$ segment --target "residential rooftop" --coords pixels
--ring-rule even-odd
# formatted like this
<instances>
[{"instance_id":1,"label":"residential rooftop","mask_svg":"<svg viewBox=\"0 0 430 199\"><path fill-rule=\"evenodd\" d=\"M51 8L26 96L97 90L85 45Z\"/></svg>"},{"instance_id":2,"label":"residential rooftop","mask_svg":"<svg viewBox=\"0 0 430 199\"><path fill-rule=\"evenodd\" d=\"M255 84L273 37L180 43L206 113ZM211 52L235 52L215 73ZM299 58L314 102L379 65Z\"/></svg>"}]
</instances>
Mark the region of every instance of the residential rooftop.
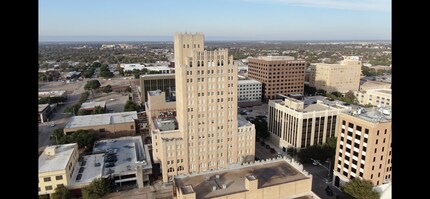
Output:
<instances>
[{"instance_id":1,"label":"residential rooftop","mask_svg":"<svg viewBox=\"0 0 430 199\"><path fill-rule=\"evenodd\" d=\"M43 112L48 106L49 108L49 104L39 104L38 107L39 113Z\"/></svg>"},{"instance_id":2,"label":"residential rooftop","mask_svg":"<svg viewBox=\"0 0 430 199\"><path fill-rule=\"evenodd\" d=\"M244 166L205 173L186 175L188 176L179 176L174 179L176 186L181 188L184 193L196 193L196 198L213 198L248 191L245 187L245 178L252 176L256 179L258 179L258 188L270 187L271 186L305 179L309 178L286 161L281 159L275 161L261 164L257 164L249 166ZM214 186L216 187L216 191L211 191ZM226 189L222 189L222 185L226 185Z\"/></svg>"},{"instance_id":3,"label":"residential rooftop","mask_svg":"<svg viewBox=\"0 0 430 199\"><path fill-rule=\"evenodd\" d=\"M86 102L82 104L80 109L92 109L98 106L102 107L103 109L106 105L106 101L99 101L95 102Z\"/></svg>"},{"instance_id":4,"label":"residential rooftop","mask_svg":"<svg viewBox=\"0 0 430 199\"><path fill-rule=\"evenodd\" d=\"M107 125L125 123L133 122L138 119L136 111L133 111L129 112L112 113L102 114L91 115L77 116L73 116L69 121L64 128L72 128L85 127L92 126Z\"/></svg>"},{"instance_id":5,"label":"residential rooftop","mask_svg":"<svg viewBox=\"0 0 430 199\"><path fill-rule=\"evenodd\" d=\"M49 172L56 171L60 171L65 169L68 162L69 161L74 150L77 145L76 143L73 143L69 144L57 145L47 146L44 151L39 157L39 173ZM47 154L47 150L55 150L55 154L54 152L52 156Z\"/></svg>"},{"instance_id":6,"label":"residential rooftop","mask_svg":"<svg viewBox=\"0 0 430 199\"><path fill-rule=\"evenodd\" d=\"M111 174L117 175L121 175L132 174L136 172L136 166L138 163L142 165L144 169L148 168L152 168L152 164L149 155L148 149L144 147L141 136L130 136L114 139L102 140L95 142L93 150L94 153L101 153L110 151L117 155L117 161L115 162L115 166L108 168L103 169L103 176Z\"/></svg>"}]
</instances>

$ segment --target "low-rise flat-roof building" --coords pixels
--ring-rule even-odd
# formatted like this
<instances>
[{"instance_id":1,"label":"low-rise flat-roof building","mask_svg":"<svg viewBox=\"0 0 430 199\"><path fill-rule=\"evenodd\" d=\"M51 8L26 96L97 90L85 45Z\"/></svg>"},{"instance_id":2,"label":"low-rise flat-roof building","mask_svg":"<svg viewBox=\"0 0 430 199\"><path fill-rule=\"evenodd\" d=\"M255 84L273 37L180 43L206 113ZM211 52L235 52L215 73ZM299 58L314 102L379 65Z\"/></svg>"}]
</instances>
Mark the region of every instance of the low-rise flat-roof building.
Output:
<instances>
[{"instance_id":1,"label":"low-rise flat-roof building","mask_svg":"<svg viewBox=\"0 0 430 199\"><path fill-rule=\"evenodd\" d=\"M56 105L55 104L49 105L51 104L39 104L38 107L38 114L39 112L38 118L38 122L40 123L44 123L48 121L50 119L48 119L52 112L56 107Z\"/></svg>"},{"instance_id":2,"label":"low-rise flat-roof building","mask_svg":"<svg viewBox=\"0 0 430 199\"><path fill-rule=\"evenodd\" d=\"M38 195L52 194L58 186L68 186L72 181L72 175L77 172L75 168L77 164L79 155L78 152L78 147L76 143L71 143L73 144L55 145L46 147L42 154L39 157L39 165L38 169L39 175L39 186Z\"/></svg>"},{"instance_id":3,"label":"low-rise flat-roof building","mask_svg":"<svg viewBox=\"0 0 430 199\"><path fill-rule=\"evenodd\" d=\"M84 110L91 111L93 110L98 106L105 110L106 108L106 101L99 101L97 102L88 102L82 103L80 110Z\"/></svg>"},{"instance_id":4,"label":"low-rise flat-roof building","mask_svg":"<svg viewBox=\"0 0 430 199\"><path fill-rule=\"evenodd\" d=\"M75 116L71 117L69 121L64 128L64 133L69 134L74 132L78 130L92 130L98 132L102 135L105 135L110 137L131 136L136 135L137 131L136 122L138 118L136 110L130 112L110 113L93 115Z\"/></svg>"},{"instance_id":5,"label":"low-rise flat-roof building","mask_svg":"<svg viewBox=\"0 0 430 199\"><path fill-rule=\"evenodd\" d=\"M268 108L268 130L271 134L270 140L274 144L282 148L291 146L297 148L303 148L314 145L319 145L325 143L329 137L336 137L336 128L338 121L338 116L342 109L348 108L338 101L328 101L324 96L308 97L303 101L284 96L285 100L270 100Z\"/></svg>"},{"instance_id":6,"label":"low-rise flat-roof building","mask_svg":"<svg viewBox=\"0 0 430 199\"><path fill-rule=\"evenodd\" d=\"M392 104L391 89L372 89L374 90L360 91L355 91L354 93L359 104L363 105L384 106L391 106Z\"/></svg>"},{"instance_id":7,"label":"low-rise flat-roof building","mask_svg":"<svg viewBox=\"0 0 430 199\"><path fill-rule=\"evenodd\" d=\"M105 162L102 176L109 176L113 177L115 184L120 186L133 184L137 184L139 188L145 187L150 185L149 180L149 175L152 174L152 163L151 158L149 152L148 145L144 145L140 136L131 136L118 138L106 140L101 140L94 143L93 153L104 153L111 154L117 157L117 161L114 162L114 164L107 167Z\"/></svg>"},{"instance_id":8,"label":"low-rise flat-roof building","mask_svg":"<svg viewBox=\"0 0 430 199\"><path fill-rule=\"evenodd\" d=\"M361 83L359 91L363 91L378 89L391 89L391 83L382 82L378 81L370 81L368 80Z\"/></svg>"},{"instance_id":9,"label":"low-rise flat-roof building","mask_svg":"<svg viewBox=\"0 0 430 199\"><path fill-rule=\"evenodd\" d=\"M141 70L146 67L144 66L146 65L138 64L140 63L135 63L133 64L120 64L120 67L123 68L124 71L133 71L134 69Z\"/></svg>"},{"instance_id":10,"label":"low-rise flat-roof building","mask_svg":"<svg viewBox=\"0 0 430 199\"><path fill-rule=\"evenodd\" d=\"M66 91L42 91L38 92L38 94L39 98L50 97L67 97L67 95Z\"/></svg>"},{"instance_id":11,"label":"low-rise flat-roof building","mask_svg":"<svg viewBox=\"0 0 430 199\"><path fill-rule=\"evenodd\" d=\"M225 199L229 198L242 199L262 199L269 198L273 199L290 198L320 198L312 192L312 176L302 169L304 168L296 162L289 159L279 159L252 163L247 163L242 166L202 173L193 174L185 176L178 176L174 178L174 190L179 199L198 199L208 198Z\"/></svg>"},{"instance_id":12,"label":"low-rise flat-roof building","mask_svg":"<svg viewBox=\"0 0 430 199\"><path fill-rule=\"evenodd\" d=\"M162 74L167 74L171 73L172 68L171 68L168 66L150 66L148 67L144 67L149 71L154 71L158 72Z\"/></svg>"}]
</instances>

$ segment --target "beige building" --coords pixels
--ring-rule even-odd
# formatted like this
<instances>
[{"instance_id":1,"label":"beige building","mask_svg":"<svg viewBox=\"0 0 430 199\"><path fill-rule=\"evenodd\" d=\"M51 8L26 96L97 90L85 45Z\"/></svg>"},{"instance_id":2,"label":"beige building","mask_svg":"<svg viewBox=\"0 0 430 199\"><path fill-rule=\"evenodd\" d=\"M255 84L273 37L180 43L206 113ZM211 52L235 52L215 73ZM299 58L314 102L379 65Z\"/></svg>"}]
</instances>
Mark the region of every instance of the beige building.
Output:
<instances>
[{"instance_id":1,"label":"beige building","mask_svg":"<svg viewBox=\"0 0 430 199\"><path fill-rule=\"evenodd\" d=\"M164 182L173 180L174 176L224 168L230 165L254 160L255 146L255 129L254 125L245 120L238 120L237 111L237 66L233 64L233 57L228 55L228 49L221 49L213 51L204 51L204 35L200 33L193 34L183 33L175 33L174 42L176 93L176 117L160 117L162 114L153 114L154 108L148 107L151 112L148 116L149 125L152 136L154 162L160 163ZM155 95L147 97L158 97Z\"/></svg>"},{"instance_id":2,"label":"beige building","mask_svg":"<svg viewBox=\"0 0 430 199\"><path fill-rule=\"evenodd\" d=\"M48 146L39 157L39 181L39 186L38 195L52 194L58 186L68 186L71 182L73 173L76 173L75 168L77 164L79 155L78 152L78 147L76 143L71 144L59 145Z\"/></svg>"},{"instance_id":3,"label":"beige building","mask_svg":"<svg viewBox=\"0 0 430 199\"><path fill-rule=\"evenodd\" d=\"M360 91L374 90L377 89L391 89L391 83L382 82L378 81L368 81L370 80L363 82L360 86Z\"/></svg>"},{"instance_id":4,"label":"beige building","mask_svg":"<svg viewBox=\"0 0 430 199\"><path fill-rule=\"evenodd\" d=\"M359 91L355 91L354 93L359 104L363 105L367 105L369 104L374 106L378 106L378 105L383 107L386 106L391 106L392 104L391 89L373 89L375 90Z\"/></svg>"},{"instance_id":5,"label":"beige building","mask_svg":"<svg viewBox=\"0 0 430 199\"><path fill-rule=\"evenodd\" d=\"M305 60L295 60L295 58L290 56L261 56L253 59L253 57L248 58L248 77L256 80L262 82L263 86L262 97L263 101L266 102L271 99L275 99L277 94L281 94L285 95L292 94L304 94L304 85L306 62Z\"/></svg>"},{"instance_id":6,"label":"beige building","mask_svg":"<svg viewBox=\"0 0 430 199\"><path fill-rule=\"evenodd\" d=\"M326 142L328 138L336 136L336 129L338 121L338 116L346 107L324 99L324 97L321 96L317 97L310 97L302 101L292 98L286 97L285 100L270 100L268 108L268 130L271 134L270 139L272 143L279 147L288 147L303 148L314 145L319 145Z\"/></svg>"},{"instance_id":7,"label":"beige building","mask_svg":"<svg viewBox=\"0 0 430 199\"><path fill-rule=\"evenodd\" d=\"M238 167L184 176L175 177L174 182L174 193L178 199L201 199L205 198L220 199L300 199L318 199L320 198L311 191L312 185L312 176L303 170L303 166L294 161L279 158L281 159L268 160L263 162L258 161Z\"/></svg>"},{"instance_id":8,"label":"beige building","mask_svg":"<svg viewBox=\"0 0 430 199\"><path fill-rule=\"evenodd\" d=\"M171 96L170 92L175 90L175 74L149 74L145 75L141 75L140 78L140 87L139 94L141 101L142 105L143 104L148 100L148 91L152 91L159 90L166 92L166 96Z\"/></svg>"},{"instance_id":9,"label":"beige building","mask_svg":"<svg viewBox=\"0 0 430 199\"><path fill-rule=\"evenodd\" d=\"M74 132L78 130L92 130L100 133L100 135L105 135L109 137L113 137L130 136L136 135L137 131L136 125L138 117L136 111L129 112L112 113L92 115L77 116L73 116L69 121L64 128L64 133L69 134Z\"/></svg>"},{"instance_id":10,"label":"beige building","mask_svg":"<svg viewBox=\"0 0 430 199\"><path fill-rule=\"evenodd\" d=\"M310 86L318 89L322 89L330 93L335 91L343 93L350 91L355 91L359 90L360 79L362 62L360 57L356 56L345 56L343 60L338 64L331 64L319 63L311 64L311 70L309 82Z\"/></svg>"},{"instance_id":11,"label":"beige building","mask_svg":"<svg viewBox=\"0 0 430 199\"><path fill-rule=\"evenodd\" d=\"M358 178L364 179L372 181L374 186L378 186L391 180L392 163L391 160L392 150L391 143L392 139L391 116L391 108L384 108L361 109L363 108L347 113L342 113L339 118L338 130L340 128L340 135L338 138L335 158L334 173L334 184L339 187L351 179Z\"/></svg>"}]
</instances>

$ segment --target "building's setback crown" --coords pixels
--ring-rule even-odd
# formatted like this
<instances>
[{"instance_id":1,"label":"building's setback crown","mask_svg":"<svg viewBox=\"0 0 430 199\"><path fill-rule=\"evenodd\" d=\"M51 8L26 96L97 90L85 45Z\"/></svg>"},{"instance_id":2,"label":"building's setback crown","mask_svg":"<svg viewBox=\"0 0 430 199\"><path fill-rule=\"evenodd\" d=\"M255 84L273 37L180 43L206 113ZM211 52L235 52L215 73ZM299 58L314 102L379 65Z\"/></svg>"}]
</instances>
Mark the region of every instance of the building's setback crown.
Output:
<instances>
[{"instance_id":1,"label":"building's setback crown","mask_svg":"<svg viewBox=\"0 0 430 199\"><path fill-rule=\"evenodd\" d=\"M262 83L256 80L238 80L238 84L240 85L241 84L262 84Z\"/></svg>"},{"instance_id":2,"label":"building's setback crown","mask_svg":"<svg viewBox=\"0 0 430 199\"><path fill-rule=\"evenodd\" d=\"M123 123L127 123L132 122L138 119L136 111L132 111L130 112L111 113L105 114L90 115L80 116L73 116L69 121L65 127L66 128L74 128L91 126L106 125Z\"/></svg>"}]
</instances>

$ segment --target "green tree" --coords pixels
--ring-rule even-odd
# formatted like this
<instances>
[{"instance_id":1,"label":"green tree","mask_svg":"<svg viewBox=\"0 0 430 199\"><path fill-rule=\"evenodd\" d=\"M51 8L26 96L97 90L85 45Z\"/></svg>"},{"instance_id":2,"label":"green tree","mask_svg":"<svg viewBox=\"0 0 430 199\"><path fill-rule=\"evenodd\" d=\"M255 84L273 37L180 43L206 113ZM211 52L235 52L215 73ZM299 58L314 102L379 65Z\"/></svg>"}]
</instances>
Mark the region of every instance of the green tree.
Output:
<instances>
[{"instance_id":1,"label":"green tree","mask_svg":"<svg viewBox=\"0 0 430 199\"><path fill-rule=\"evenodd\" d=\"M68 143L67 140L68 142L67 138L64 133L63 128L56 128L58 129L54 129L52 135L51 133L50 139L51 143L56 145L60 144L64 144Z\"/></svg>"},{"instance_id":2,"label":"green tree","mask_svg":"<svg viewBox=\"0 0 430 199\"><path fill-rule=\"evenodd\" d=\"M101 67L102 66L101 63L97 62L94 62L92 65L92 67L97 68Z\"/></svg>"},{"instance_id":3,"label":"green tree","mask_svg":"<svg viewBox=\"0 0 430 199\"><path fill-rule=\"evenodd\" d=\"M102 91L106 93L108 93L112 92L112 86L110 85L108 85L104 87Z\"/></svg>"},{"instance_id":4,"label":"green tree","mask_svg":"<svg viewBox=\"0 0 430 199\"><path fill-rule=\"evenodd\" d=\"M104 108L100 106L96 106L92 112L92 114L101 114L105 113L105 109Z\"/></svg>"},{"instance_id":5,"label":"green tree","mask_svg":"<svg viewBox=\"0 0 430 199\"><path fill-rule=\"evenodd\" d=\"M347 194L348 194L354 198L359 199L378 199L380 198L380 194L372 189L373 187L373 183L372 185L371 181L366 180L362 180L358 178L354 178L356 179L351 180L342 187L342 191Z\"/></svg>"},{"instance_id":6,"label":"green tree","mask_svg":"<svg viewBox=\"0 0 430 199\"><path fill-rule=\"evenodd\" d=\"M51 199L70 199L72 198L71 195L70 191L64 186L57 186L57 188L56 188L54 193L52 194Z\"/></svg>"},{"instance_id":7,"label":"green tree","mask_svg":"<svg viewBox=\"0 0 430 199\"><path fill-rule=\"evenodd\" d=\"M92 114L92 110L79 109L77 116L78 115L91 115Z\"/></svg>"},{"instance_id":8,"label":"green tree","mask_svg":"<svg viewBox=\"0 0 430 199\"><path fill-rule=\"evenodd\" d=\"M50 198L49 194L45 194L43 195L39 195L39 199L50 199Z\"/></svg>"},{"instance_id":9,"label":"green tree","mask_svg":"<svg viewBox=\"0 0 430 199\"><path fill-rule=\"evenodd\" d=\"M84 87L85 90L94 90L99 88L101 84L100 83L98 80L89 80Z\"/></svg>"},{"instance_id":10,"label":"green tree","mask_svg":"<svg viewBox=\"0 0 430 199\"><path fill-rule=\"evenodd\" d=\"M127 92L131 93L132 91L131 87L129 85L125 90L125 92Z\"/></svg>"},{"instance_id":11,"label":"green tree","mask_svg":"<svg viewBox=\"0 0 430 199\"><path fill-rule=\"evenodd\" d=\"M124 106L124 111L140 111L140 106L134 102L130 100L129 99L126 103L125 108Z\"/></svg>"},{"instance_id":12,"label":"green tree","mask_svg":"<svg viewBox=\"0 0 430 199\"><path fill-rule=\"evenodd\" d=\"M356 98L353 92L352 91L348 91L345 95L345 98L347 102L354 103L356 99Z\"/></svg>"},{"instance_id":13,"label":"green tree","mask_svg":"<svg viewBox=\"0 0 430 199\"><path fill-rule=\"evenodd\" d=\"M333 95L338 98L342 97L342 93L338 92L339 91L335 91L331 93Z\"/></svg>"},{"instance_id":14,"label":"green tree","mask_svg":"<svg viewBox=\"0 0 430 199\"><path fill-rule=\"evenodd\" d=\"M85 199L99 199L106 195L110 192L109 187L109 183L107 179L103 178L99 179L97 179L91 182L91 184L87 186L82 189L82 198Z\"/></svg>"}]
</instances>

